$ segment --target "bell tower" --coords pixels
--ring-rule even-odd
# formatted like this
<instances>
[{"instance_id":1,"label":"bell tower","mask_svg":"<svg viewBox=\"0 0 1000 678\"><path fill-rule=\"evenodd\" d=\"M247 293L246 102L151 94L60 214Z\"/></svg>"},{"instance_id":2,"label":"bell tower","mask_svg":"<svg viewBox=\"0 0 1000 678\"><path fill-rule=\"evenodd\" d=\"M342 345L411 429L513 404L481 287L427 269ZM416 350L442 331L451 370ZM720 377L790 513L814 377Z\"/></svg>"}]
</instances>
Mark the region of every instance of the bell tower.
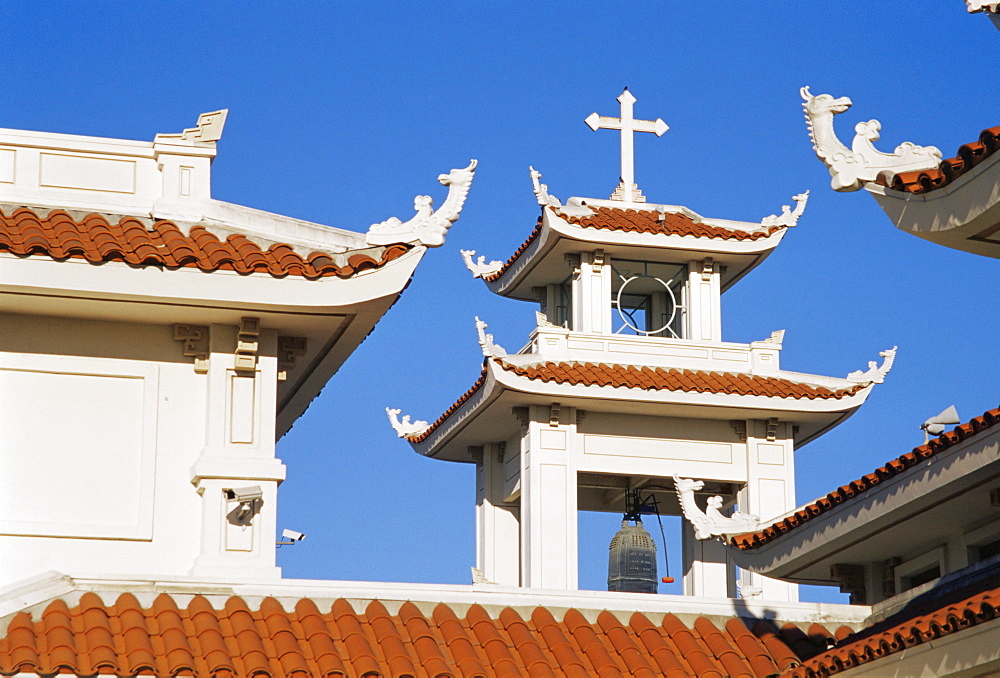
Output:
<instances>
[{"instance_id":1,"label":"bell tower","mask_svg":"<svg viewBox=\"0 0 1000 678\"><path fill-rule=\"evenodd\" d=\"M796 205L754 223L704 217L683 206L648 203L635 183L632 167L632 132L666 132L664 122L633 119L634 97L626 90L620 98L621 118L587 117L590 128L622 130L622 180L609 199L571 198L564 203L550 194L539 173L531 168L532 187L542 215L525 242L505 263L462 251L469 270L497 295L537 304L536 326L525 349L511 355L495 343L484 320L475 319L485 365L473 387L433 423L398 418L399 410L389 410L391 424L421 455L477 465L477 576L481 582L544 589L577 588L577 511L626 512L626 497L637 494L656 500L662 514L686 515L683 549L684 594L709 597L756 597L777 601L797 601L796 586L744 572L738 586L719 536L753 529L757 518L768 520L795 508L794 451L850 416L882 379L893 357L887 351L885 364L841 378L789 372L779 367L783 331L747 344L723 341L720 296L762 262L801 217L808 194L795 196Z\"/></svg>"}]
</instances>

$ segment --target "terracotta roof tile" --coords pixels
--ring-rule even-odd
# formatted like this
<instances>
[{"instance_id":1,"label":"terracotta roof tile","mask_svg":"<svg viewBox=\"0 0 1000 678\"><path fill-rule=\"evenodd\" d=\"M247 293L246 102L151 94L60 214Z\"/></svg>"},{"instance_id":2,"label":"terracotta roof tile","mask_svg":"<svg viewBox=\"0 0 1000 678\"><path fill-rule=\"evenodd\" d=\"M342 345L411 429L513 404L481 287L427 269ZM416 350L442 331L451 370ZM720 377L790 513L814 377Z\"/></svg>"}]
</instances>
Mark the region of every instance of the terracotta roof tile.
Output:
<instances>
[{"instance_id":1,"label":"terracotta roof tile","mask_svg":"<svg viewBox=\"0 0 1000 678\"><path fill-rule=\"evenodd\" d=\"M765 229L746 231L711 225L694 219L682 213L590 206L594 214L587 216L571 216L560 213L559 208L545 207L571 225L602 230L660 235L674 235L724 240L756 240L767 237L785 228L781 226L775 226ZM483 277L488 282L498 281L524 253L538 237L541 231L543 221L540 217L535 228L525 241L502 266L497 273Z\"/></svg>"},{"instance_id":2,"label":"terracotta roof tile","mask_svg":"<svg viewBox=\"0 0 1000 678\"><path fill-rule=\"evenodd\" d=\"M1000 126L986 129L981 132L978 142L973 142L960 146L955 157L942 160L937 168L897 173L884 173L879 175L876 180L879 185L886 186L894 190L917 194L927 193L947 185L970 170L995 152L1000 148Z\"/></svg>"},{"instance_id":3,"label":"terracotta roof tile","mask_svg":"<svg viewBox=\"0 0 1000 678\"><path fill-rule=\"evenodd\" d=\"M932 591L910 602L901 612L856 633L847 633L830 649L805 661L802 665L784 674L796 678L814 678L832 675L934 640L1000 617L1000 590L995 575L982 578L963 587L942 593Z\"/></svg>"},{"instance_id":4,"label":"terracotta roof tile","mask_svg":"<svg viewBox=\"0 0 1000 678\"><path fill-rule=\"evenodd\" d=\"M832 492L797 511L793 514L761 530L733 537L730 543L742 550L757 548L845 502L854 498L922 461L945 451L962 441L1000 423L1000 407L988 411L977 417L891 461L859 479L840 487Z\"/></svg>"},{"instance_id":5,"label":"terracotta roof tile","mask_svg":"<svg viewBox=\"0 0 1000 678\"><path fill-rule=\"evenodd\" d=\"M264 250L243 235L233 234L222 240L201 226L194 226L186 236L172 221L157 221L149 229L136 217L122 217L115 224L102 215L90 214L77 221L64 211L54 210L43 218L29 208L17 208L9 215L0 210L0 252L9 252L20 257L46 256L59 261L75 257L96 264L119 260L133 266L159 266L171 269L194 267L206 272L229 270L245 275L258 272L276 277L297 276L313 279L334 276L343 278L385 265L411 249L412 245L400 244L370 248L346 256L345 264L337 265L328 253L314 252L304 258L295 252L290 245L278 243Z\"/></svg>"},{"instance_id":6,"label":"terracotta roof tile","mask_svg":"<svg viewBox=\"0 0 1000 678\"><path fill-rule=\"evenodd\" d=\"M122 594L114 605L104 605L94 593L86 593L72 610L61 599L51 603L37 620L22 612L11 619L6 636L0 640L0 674L38 673L190 675L211 678L367 676L514 676L551 677L631 676L638 678L696 676L758 676L774 674L794 656L779 634L760 640L735 618L723 631L702 617L690 628L669 614L659 628L641 613L633 614L627 626L605 611L591 624L577 610L568 610L560 623L547 608L538 607L526 618L507 607L495 619L480 605L470 607L463 621L446 604L438 604L429 620L410 602L391 615L380 601L372 601L361 616L344 600L336 600L328 612L322 612L312 600L299 600L289 612L274 598L265 598L255 610L235 596L215 609L205 597L195 596L184 610L168 594L162 594L146 609L129 593ZM940 633L928 626L924 633Z\"/></svg>"},{"instance_id":7,"label":"terracotta roof tile","mask_svg":"<svg viewBox=\"0 0 1000 678\"><path fill-rule=\"evenodd\" d=\"M560 362L545 362L522 366L514 365L495 357L494 362L506 371L534 380L590 386L607 386L662 391L704 392L801 399L836 399L849 396L865 388L866 384L858 384L846 389L836 390L794 382L786 379L737 373L715 372L600 363ZM425 430L418 435L406 436L410 442L419 443L426 439L485 384L488 369L484 366L482 373L474 385Z\"/></svg>"}]
</instances>

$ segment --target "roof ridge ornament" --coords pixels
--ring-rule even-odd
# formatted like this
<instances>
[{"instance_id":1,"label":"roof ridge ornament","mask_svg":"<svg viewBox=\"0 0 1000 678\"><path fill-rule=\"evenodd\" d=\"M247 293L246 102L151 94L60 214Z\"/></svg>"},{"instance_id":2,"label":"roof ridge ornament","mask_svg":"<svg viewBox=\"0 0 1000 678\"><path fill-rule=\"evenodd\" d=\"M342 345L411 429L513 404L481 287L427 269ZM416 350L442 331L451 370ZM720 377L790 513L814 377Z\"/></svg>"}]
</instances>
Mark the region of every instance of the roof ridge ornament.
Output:
<instances>
[{"instance_id":1,"label":"roof ridge ornament","mask_svg":"<svg viewBox=\"0 0 1000 678\"><path fill-rule=\"evenodd\" d=\"M199 117L195 127L184 129L183 133L171 134L157 134L154 139L154 143L164 141L175 141L179 140L188 141L208 142L213 143L221 139L228 114L228 109L222 109L217 111L202 113Z\"/></svg>"},{"instance_id":2,"label":"roof ridge ornament","mask_svg":"<svg viewBox=\"0 0 1000 678\"><path fill-rule=\"evenodd\" d=\"M628 203L642 203L646 201L639 190L634 178L634 132L649 132L661 137L669 128L663 120L658 118L654 121L638 120L633 117L633 105L637 101L626 86L617 100L620 104L620 117L616 118L598 115L595 111L583 121L594 131L601 129L613 129L620 130L621 166L620 183L611 196L611 200L619 200Z\"/></svg>"},{"instance_id":3,"label":"roof ridge ornament","mask_svg":"<svg viewBox=\"0 0 1000 678\"><path fill-rule=\"evenodd\" d=\"M498 273L503 266L503 262L494 260L487 264L485 262L485 255L481 255L474 263L473 258L476 254L476 250L460 250L461 255L469 271L473 274L474 278L485 278Z\"/></svg>"},{"instance_id":4,"label":"roof ridge ornament","mask_svg":"<svg viewBox=\"0 0 1000 678\"><path fill-rule=\"evenodd\" d=\"M420 420L412 421L410 415L404 415L401 420L397 417L401 413L401 409L394 409L386 407L386 411L390 424L400 438L422 435L430 426L428 422Z\"/></svg>"},{"instance_id":5,"label":"roof ridge ornament","mask_svg":"<svg viewBox=\"0 0 1000 678\"><path fill-rule=\"evenodd\" d=\"M856 371L847 375L846 380L853 383L872 383L879 384L883 383L885 377L893 365L898 346L894 346L892 349L888 349L879 353L879 356L884 358L883 364L879 367L876 361L868 361L868 371Z\"/></svg>"},{"instance_id":6,"label":"roof ridge ornament","mask_svg":"<svg viewBox=\"0 0 1000 678\"><path fill-rule=\"evenodd\" d=\"M781 209L781 215L771 215L764 218L760 222L763 227L783 227L788 228L795 227L805 208L808 200L809 190L803 193L793 196L796 206L794 212L789 205L783 205Z\"/></svg>"},{"instance_id":7,"label":"roof ridge ornament","mask_svg":"<svg viewBox=\"0 0 1000 678\"><path fill-rule=\"evenodd\" d=\"M484 357L489 358L502 358L508 356L504 348L494 343L493 335L485 332L488 325L477 316L475 319L475 323L478 334L478 338Z\"/></svg>"},{"instance_id":8,"label":"roof ridge ornament","mask_svg":"<svg viewBox=\"0 0 1000 678\"><path fill-rule=\"evenodd\" d=\"M1000 2L992 2L981 0L965 0L968 12L973 13L984 11L984 10L994 12L1000 12Z\"/></svg>"},{"instance_id":9,"label":"roof ridge ornament","mask_svg":"<svg viewBox=\"0 0 1000 678\"><path fill-rule=\"evenodd\" d=\"M562 207L561 202L555 196L551 196L548 192L548 186L539 182L542 174L536 170L531 166L529 166L529 171L533 186L533 191L536 197L537 203L541 206Z\"/></svg>"},{"instance_id":10,"label":"roof ridge ornament","mask_svg":"<svg viewBox=\"0 0 1000 678\"><path fill-rule=\"evenodd\" d=\"M760 523L758 516L737 511L730 516L725 516L721 512L723 501L721 496L708 497L706 510L702 511L697 505L694 498L694 491L704 488L704 482L673 476L676 492L685 517L694 527L696 539L705 540L715 536L723 536L755 531Z\"/></svg>"},{"instance_id":11,"label":"roof ridge ornament","mask_svg":"<svg viewBox=\"0 0 1000 678\"><path fill-rule=\"evenodd\" d=\"M449 187L448 195L441 207L437 211L433 211L433 201L430 196L420 195L415 197L414 202L415 215L410 220L403 222L395 216L371 226L366 236L368 245L386 245L404 242L418 244L430 247L438 247L444 244L446 233L454 222L458 219L470 188L478 161L473 159L465 169L453 169L447 174L440 174L437 181Z\"/></svg>"},{"instance_id":12,"label":"roof ridge ornament","mask_svg":"<svg viewBox=\"0 0 1000 678\"><path fill-rule=\"evenodd\" d=\"M873 144L880 136L881 123L875 119L859 123L855 127L856 134L849 150L839 139L834 131L833 116L842 113L853 105L849 97L835 98L828 94L812 95L807 86L800 89L809 133L815 153L828 167L832 176L831 187L838 191L858 191L864 183L874 181L881 172L889 171L894 173L935 168L941 162L942 152L934 146L922 147L909 142L903 142L890 154L878 151Z\"/></svg>"}]
</instances>

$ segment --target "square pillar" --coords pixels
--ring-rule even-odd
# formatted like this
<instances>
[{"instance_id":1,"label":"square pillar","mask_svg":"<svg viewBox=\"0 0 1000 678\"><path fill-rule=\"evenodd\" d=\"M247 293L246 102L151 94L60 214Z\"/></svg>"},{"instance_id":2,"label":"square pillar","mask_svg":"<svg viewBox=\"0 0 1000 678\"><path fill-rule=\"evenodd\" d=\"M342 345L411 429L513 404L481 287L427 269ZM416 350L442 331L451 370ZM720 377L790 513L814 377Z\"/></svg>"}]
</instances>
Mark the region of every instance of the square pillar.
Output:
<instances>
[{"instance_id":1,"label":"square pillar","mask_svg":"<svg viewBox=\"0 0 1000 678\"><path fill-rule=\"evenodd\" d=\"M523 430L521 456L521 531L522 585L531 588L565 589L574 590L578 587L577 560L577 480L571 452L576 433L575 408L560 408L556 402L550 407L534 405L530 407L527 427Z\"/></svg>"},{"instance_id":2,"label":"square pillar","mask_svg":"<svg viewBox=\"0 0 1000 678\"><path fill-rule=\"evenodd\" d=\"M689 521L683 520L682 536L683 570L683 589L685 595L720 598L735 598L735 585L734 570L728 561L725 547L716 539L699 540L695 538L693 527Z\"/></svg>"},{"instance_id":3,"label":"square pillar","mask_svg":"<svg viewBox=\"0 0 1000 678\"><path fill-rule=\"evenodd\" d=\"M506 455L505 445L496 443L484 445L482 461L477 464L476 551L476 567L486 582L507 586L516 587L520 585L520 535L519 512L517 505L504 502L504 463Z\"/></svg>"}]
</instances>

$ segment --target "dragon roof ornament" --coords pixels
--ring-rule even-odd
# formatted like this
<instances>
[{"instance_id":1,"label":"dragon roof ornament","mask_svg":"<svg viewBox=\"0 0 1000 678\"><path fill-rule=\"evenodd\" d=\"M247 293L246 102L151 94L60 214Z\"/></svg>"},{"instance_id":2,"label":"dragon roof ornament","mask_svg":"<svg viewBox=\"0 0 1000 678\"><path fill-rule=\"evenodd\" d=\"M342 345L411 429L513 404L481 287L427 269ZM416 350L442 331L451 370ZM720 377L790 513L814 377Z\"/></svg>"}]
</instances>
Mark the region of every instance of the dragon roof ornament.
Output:
<instances>
[{"instance_id":1,"label":"dragon roof ornament","mask_svg":"<svg viewBox=\"0 0 1000 678\"><path fill-rule=\"evenodd\" d=\"M858 370L847 375L846 380L853 383L874 383L879 384L883 383L885 377L893 365L898 346L894 346L892 349L888 349L879 353L880 356L884 358L882 366L878 366L876 361L868 361L868 370L864 371Z\"/></svg>"},{"instance_id":2,"label":"dragon roof ornament","mask_svg":"<svg viewBox=\"0 0 1000 678\"><path fill-rule=\"evenodd\" d=\"M460 250L461 255L466 266L475 278L484 278L498 273L503 266L503 262L494 260L487 264L484 255L479 256L477 260L473 262L473 258L476 254L476 250Z\"/></svg>"},{"instance_id":3,"label":"dragon roof ornament","mask_svg":"<svg viewBox=\"0 0 1000 678\"><path fill-rule=\"evenodd\" d=\"M420 420L412 421L410 415L404 415L400 421L398 416L402 411L399 409L393 409L387 407L386 411L390 424L400 438L419 435L425 432L429 427L428 422Z\"/></svg>"},{"instance_id":4,"label":"dragon roof ornament","mask_svg":"<svg viewBox=\"0 0 1000 678\"><path fill-rule=\"evenodd\" d=\"M530 176L533 184L533 190L538 204L543 207L547 206L558 207L562 206L560 200L549 194L547 185L539 182L542 174L529 165Z\"/></svg>"},{"instance_id":5,"label":"dragon roof ornament","mask_svg":"<svg viewBox=\"0 0 1000 678\"><path fill-rule=\"evenodd\" d=\"M735 511L731 516L725 516L721 511L723 500L721 496L708 497L706 510L702 511L695 502L694 491L704 488L704 482L674 476L675 489L685 517L693 525L696 539L705 540L715 536L721 536L739 534L756 530L759 525L759 518L755 515Z\"/></svg>"},{"instance_id":6,"label":"dragon roof ornament","mask_svg":"<svg viewBox=\"0 0 1000 678\"><path fill-rule=\"evenodd\" d=\"M502 347L494 343L493 335L485 332L488 325L477 316L475 319L475 323L478 334L478 338L484 357L491 358L501 358L506 357L507 353Z\"/></svg>"},{"instance_id":7,"label":"dragon roof ornament","mask_svg":"<svg viewBox=\"0 0 1000 678\"><path fill-rule=\"evenodd\" d=\"M935 168L941 162L942 152L934 146L921 147L909 142L902 142L891 155L878 151L872 143L880 138L881 124L876 120L858 123L855 127L856 134L849 149L838 138L834 130L833 116L844 112L853 105L848 97L835 98L828 94L812 95L807 87L801 87L800 92L810 137L816 154L828 167L832 177L831 186L836 191L855 191L863 187L864 183L874 181L881 172L888 171L894 173Z\"/></svg>"},{"instance_id":8,"label":"dragon roof ornament","mask_svg":"<svg viewBox=\"0 0 1000 678\"><path fill-rule=\"evenodd\" d=\"M433 199L429 196L416 196L414 202L415 216L404 222L395 217L371 226L366 236L367 244L374 246L387 245L397 243L410 243L433 247L438 247L444 244L446 233L459 216L469 191L478 161L473 159L468 167L461 169L453 169L447 174L442 174L437 178L440 183L449 187L447 198L438 210L433 210Z\"/></svg>"},{"instance_id":9,"label":"dragon roof ornament","mask_svg":"<svg viewBox=\"0 0 1000 678\"><path fill-rule=\"evenodd\" d=\"M797 222L803 213L808 200L809 192L808 190L803 193L796 195L791 199L797 204L793 211L789 205L782 205L781 215L771 215L764 218L760 222L763 227L772 227L776 226L789 228L797 226Z\"/></svg>"}]
</instances>

